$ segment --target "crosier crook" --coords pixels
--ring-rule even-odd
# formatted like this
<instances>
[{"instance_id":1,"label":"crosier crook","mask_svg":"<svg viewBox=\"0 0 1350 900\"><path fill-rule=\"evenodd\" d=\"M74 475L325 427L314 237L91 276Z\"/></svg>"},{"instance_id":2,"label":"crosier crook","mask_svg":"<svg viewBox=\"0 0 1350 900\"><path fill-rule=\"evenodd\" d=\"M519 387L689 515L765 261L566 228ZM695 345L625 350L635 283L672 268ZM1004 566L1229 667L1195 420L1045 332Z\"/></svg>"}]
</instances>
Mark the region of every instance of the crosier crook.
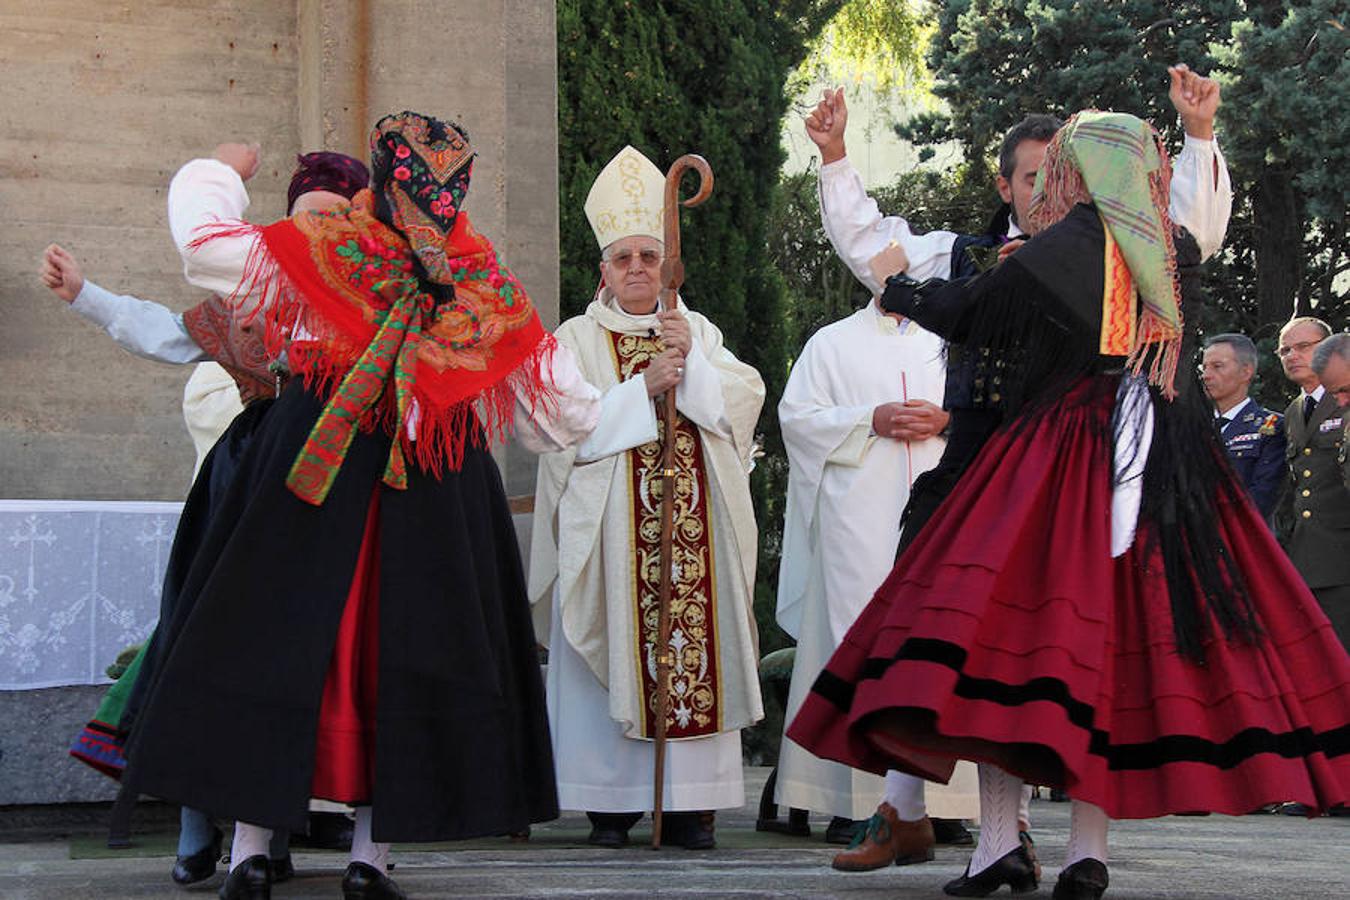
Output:
<instances>
[{"instance_id":1,"label":"crosier crook","mask_svg":"<svg viewBox=\"0 0 1350 900\"><path fill-rule=\"evenodd\" d=\"M662 396L662 415L664 430L661 470L662 486L660 554L661 576L659 598L658 636L654 649L656 664L656 715L652 849L661 847L665 758L669 709L669 685L673 661L670 649L670 603L672 589L676 406L675 388L670 388ZM665 251L660 273L661 290L660 295L661 309L676 310L678 291L684 280L680 238L679 206L691 207L701 204L712 193L713 177L711 167L702 156L688 153L675 160L666 177L663 210L663 228ZM700 185L697 193L683 201L679 199L680 182L685 172L692 167L700 174Z\"/></svg>"}]
</instances>

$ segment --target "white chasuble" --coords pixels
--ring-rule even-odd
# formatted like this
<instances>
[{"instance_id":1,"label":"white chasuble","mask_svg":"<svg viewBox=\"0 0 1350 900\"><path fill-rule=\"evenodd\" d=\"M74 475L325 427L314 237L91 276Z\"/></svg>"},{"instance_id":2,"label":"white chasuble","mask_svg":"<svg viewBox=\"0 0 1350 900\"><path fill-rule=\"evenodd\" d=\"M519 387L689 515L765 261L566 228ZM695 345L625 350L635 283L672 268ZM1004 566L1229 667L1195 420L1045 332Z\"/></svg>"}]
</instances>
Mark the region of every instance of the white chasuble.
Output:
<instances>
[{"instance_id":1,"label":"white chasuble","mask_svg":"<svg viewBox=\"0 0 1350 900\"><path fill-rule=\"evenodd\" d=\"M624 314L607 292L557 331L559 343L571 349L585 378L602 393L600 424L579 448L540 457L529 579L538 636L549 640L548 701L561 806L593 811L641 811L652 807L655 597L659 582L660 430L640 372L659 349L656 317ZM672 648L676 664L671 683L665 807L672 810L727 808L744 803L739 729L762 719L752 602L757 538L747 476L753 431L765 395L760 377L723 347L720 332L704 317L684 309L694 341L676 397L678 413Z\"/></svg>"},{"instance_id":2,"label":"white chasuble","mask_svg":"<svg viewBox=\"0 0 1350 900\"><path fill-rule=\"evenodd\" d=\"M777 612L778 624L798 641L787 711L789 723L840 641L892 568L900 534L900 519L914 479L937 464L946 443L940 436L912 443L882 438L871 433L872 412L880 404L921 399L942 405L946 365L941 339L908 321L901 323L882 314L873 303L849 317L822 328L807 343L793 367L778 410L790 468ZM815 757L785 737L780 754L776 799L780 804L853 819L864 819L874 811L883 793L882 778ZM929 814L953 819L974 815L976 803L948 803L951 790L930 784L928 792Z\"/></svg>"}]
</instances>

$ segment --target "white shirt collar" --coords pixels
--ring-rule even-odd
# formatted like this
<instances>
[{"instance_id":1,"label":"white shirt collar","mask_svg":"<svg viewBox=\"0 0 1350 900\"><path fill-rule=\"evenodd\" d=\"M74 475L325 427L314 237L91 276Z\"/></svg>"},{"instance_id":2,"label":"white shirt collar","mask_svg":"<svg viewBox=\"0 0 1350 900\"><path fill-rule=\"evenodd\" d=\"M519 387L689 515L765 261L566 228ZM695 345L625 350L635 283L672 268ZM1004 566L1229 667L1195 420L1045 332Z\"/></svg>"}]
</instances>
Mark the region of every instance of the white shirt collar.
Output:
<instances>
[{"instance_id":1,"label":"white shirt collar","mask_svg":"<svg viewBox=\"0 0 1350 900\"><path fill-rule=\"evenodd\" d=\"M1236 404L1227 410L1218 413L1219 418L1231 421L1235 419L1240 411L1252 400L1249 396L1244 398Z\"/></svg>"},{"instance_id":2,"label":"white shirt collar","mask_svg":"<svg viewBox=\"0 0 1350 900\"><path fill-rule=\"evenodd\" d=\"M1301 397L1307 397L1311 396L1315 402L1320 402L1320 401L1325 393L1325 386L1320 384L1311 393L1305 390L1301 392Z\"/></svg>"},{"instance_id":3,"label":"white shirt collar","mask_svg":"<svg viewBox=\"0 0 1350 900\"><path fill-rule=\"evenodd\" d=\"M867 308L872 312L875 325L880 332L887 335L908 334L915 326L912 320L905 318L898 321L881 309L877 298L873 297Z\"/></svg>"}]
</instances>

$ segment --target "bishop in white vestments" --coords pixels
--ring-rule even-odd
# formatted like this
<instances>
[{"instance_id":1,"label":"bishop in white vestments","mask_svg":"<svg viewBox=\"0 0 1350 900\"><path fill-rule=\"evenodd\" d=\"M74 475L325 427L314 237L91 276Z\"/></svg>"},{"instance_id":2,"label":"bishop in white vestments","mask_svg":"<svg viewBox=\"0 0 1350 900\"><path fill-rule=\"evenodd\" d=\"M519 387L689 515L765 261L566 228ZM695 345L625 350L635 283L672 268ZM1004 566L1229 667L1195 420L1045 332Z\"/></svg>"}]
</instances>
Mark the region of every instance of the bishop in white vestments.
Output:
<instances>
[{"instance_id":1,"label":"bishop in white vestments","mask_svg":"<svg viewBox=\"0 0 1350 900\"><path fill-rule=\"evenodd\" d=\"M740 807L744 801L740 730L763 717L757 672L757 638L752 608L757 536L748 483L748 462L765 388L757 371L733 357L712 322L677 301L677 309L661 309L659 301L664 177L654 164L628 146L601 172L587 199L586 212L601 249L601 289L584 314L561 324L557 339L574 353L584 378L602 393L600 424L580 447L540 457L529 578L538 634L550 642L547 694L561 807L590 813L593 844L622 845L632 824L654 805L655 661L660 562L662 428L656 406L663 392L675 390L677 420L671 650L674 654L663 803L665 841L699 849L713 844L713 809Z\"/></svg>"}]
</instances>

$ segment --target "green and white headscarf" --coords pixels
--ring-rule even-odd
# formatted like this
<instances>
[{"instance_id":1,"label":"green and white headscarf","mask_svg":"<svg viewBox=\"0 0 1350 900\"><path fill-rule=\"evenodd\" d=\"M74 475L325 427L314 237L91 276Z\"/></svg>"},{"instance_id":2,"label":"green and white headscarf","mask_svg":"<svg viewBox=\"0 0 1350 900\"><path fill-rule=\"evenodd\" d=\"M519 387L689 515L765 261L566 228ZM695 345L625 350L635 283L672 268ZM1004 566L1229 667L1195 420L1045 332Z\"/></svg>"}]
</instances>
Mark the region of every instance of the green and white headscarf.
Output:
<instances>
[{"instance_id":1,"label":"green and white headscarf","mask_svg":"<svg viewBox=\"0 0 1350 900\"><path fill-rule=\"evenodd\" d=\"M1145 121L1128 114L1087 110L1074 115L1052 139L1037 177L1028 217L1032 235L1062 219L1077 203L1092 203L1101 217L1107 236L1107 287L1103 301L1103 353L1126 356L1137 372L1148 362L1150 381L1172 396L1181 343L1182 311L1172 224L1168 211L1171 170L1167 154L1156 131ZM1125 269L1113 272L1112 259L1123 260ZM1135 317L1135 293L1143 307ZM1122 340L1112 344L1112 334Z\"/></svg>"}]
</instances>

